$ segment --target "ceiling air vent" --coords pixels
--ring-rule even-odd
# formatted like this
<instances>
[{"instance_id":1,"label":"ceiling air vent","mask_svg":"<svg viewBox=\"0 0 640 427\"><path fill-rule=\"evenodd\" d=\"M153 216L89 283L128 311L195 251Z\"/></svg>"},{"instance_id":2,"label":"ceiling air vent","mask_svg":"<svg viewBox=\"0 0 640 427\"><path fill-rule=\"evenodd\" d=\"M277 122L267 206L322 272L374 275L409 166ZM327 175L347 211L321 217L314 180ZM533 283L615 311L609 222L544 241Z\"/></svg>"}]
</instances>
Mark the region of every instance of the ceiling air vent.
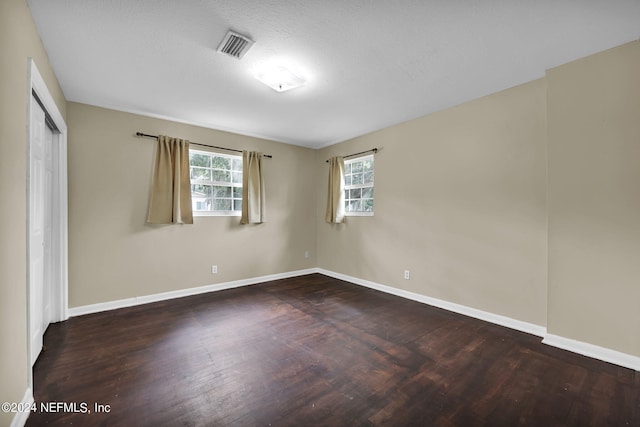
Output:
<instances>
[{"instance_id":1,"label":"ceiling air vent","mask_svg":"<svg viewBox=\"0 0 640 427\"><path fill-rule=\"evenodd\" d=\"M243 35L229 30L217 48L217 52L231 56L235 58L240 59L244 56L254 43L255 42Z\"/></svg>"}]
</instances>

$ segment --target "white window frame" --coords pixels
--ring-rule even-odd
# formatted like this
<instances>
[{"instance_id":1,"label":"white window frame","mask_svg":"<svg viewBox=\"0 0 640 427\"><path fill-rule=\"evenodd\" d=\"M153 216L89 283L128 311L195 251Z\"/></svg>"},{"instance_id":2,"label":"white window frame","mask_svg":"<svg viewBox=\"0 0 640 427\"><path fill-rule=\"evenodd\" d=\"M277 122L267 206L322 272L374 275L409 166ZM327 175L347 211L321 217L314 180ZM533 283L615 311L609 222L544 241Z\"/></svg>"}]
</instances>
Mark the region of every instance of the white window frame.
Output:
<instances>
[{"instance_id":1,"label":"white window frame","mask_svg":"<svg viewBox=\"0 0 640 427\"><path fill-rule=\"evenodd\" d=\"M347 193L353 189L364 189L371 188L373 191L375 187L375 163L373 154L357 157L344 160L345 166L345 193ZM349 181L349 176L353 177L353 175L346 172L350 169L346 166L363 160L371 160L373 167L371 171L373 175L371 183L364 183L364 178L362 183L354 184ZM374 203L372 211L348 211L348 200L356 200L348 198L345 194L345 216L374 216L375 208L375 191L374 194L371 198Z\"/></svg>"},{"instance_id":2,"label":"white window frame","mask_svg":"<svg viewBox=\"0 0 640 427\"><path fill-rule=\"evenodd\" d=\"M238 199L233 197L234 188L238 188L242 189L242 178L239 183L205 180L194 179L192 169L191 162L190 167L191 185L201 185L220 186L231 187L231 191L232 209L234 201ZM194 207L193 212L193 216L241 216L241 210L220 210L214 211L196 210ZM242 166L242 155L233 155L191 148L189 149L190 159L192 153L214 157L229 158L233 163L233 160L238 160ZM193 193L191 194L192 206L194 206Z\"/></svg>"}]
</instances>

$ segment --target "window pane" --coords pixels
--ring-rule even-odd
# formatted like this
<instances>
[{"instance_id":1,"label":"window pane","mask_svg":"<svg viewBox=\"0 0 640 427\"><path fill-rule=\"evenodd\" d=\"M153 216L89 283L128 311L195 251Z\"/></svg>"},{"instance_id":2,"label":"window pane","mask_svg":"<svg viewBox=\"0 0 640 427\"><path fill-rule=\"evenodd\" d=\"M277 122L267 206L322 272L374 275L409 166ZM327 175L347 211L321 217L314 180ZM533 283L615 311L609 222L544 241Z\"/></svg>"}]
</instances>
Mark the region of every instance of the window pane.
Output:
<instances>
[{"instance_id":1,"label":"window pane","mask_svg":"<svg viewBox=\"0 0 640 427\"><path fill-rule=\"evenodd\" d=\"M213 174L212 179L215 182L231 182L231 175L229 171L227 171L213 170Z\"/></svg>"},{"instance_id":2,"label":"window pane","mask_svg":"<svg viewBox=\"0 0 640 427\"><path fill-rule=\"evenodd\" d=\"M217 211L228 212L235 210L240 211L242 204L242 157L221 155L194 151L190 151L190 175L193 183L191 187L192 204L194 211ZM232 183L241 186L231 186ZM220 185L211 185L217 182Z\"/></svg>"},{"instance_id":3,"label":"window pane","mask_svg":"<svg viewBox=\"0 0 640 427\"><path fill-rule=\"evenodd\" d=\"M210 185L198 184L192 184L191 189L192 197L194 198L211 197L212 193L212 188Z\"/></svg>"},{"instance_id":4,"label":"window pane","mask_svg":"<svg viewBox=\"0 0 640 427\"><path fill-rule=\"evenodd\" d=\"M374 159L372 155L353 160L347 160L345 163L345 184L346 188L345 195L345 211L353 213L358 212L368 212L373 213L374 209Z\"/></svg>"},{"instance_id":5,"label":"window pane","mask_svg":"<svg viewBox=\"0 0 640 427\"><path fill-rule=\"evenodd\" d=\"M213 204L214 210L223 211L227 211L231 210L231 204L232 200L230 199L214 199Z\"/></svg>"},{"instance_id":6,"label":"window pane","mask_svg":"<svg viewBox=\"0 0 640 427\"><path fill-rule=\"evenodd\" d=\"M195 153L190 153L190 165L193 166L210 167L211 165L211 157L208 155L201 154Z\"/></svg>"},{"instance_id":7,"label":"window pane","mask_svg":"<svg viewBox=\"0 0 640 427\"><path fill-rule=\"evenodd\" d=\"M215 156L217 157L213 157L213 167L217 169L223 169L230 170L231 168L231 159L224 157L219 157Z\"/></svg>"},{"instance_id":8,"label":"window pane","mask_svg":"<svg viewBox=\"0 0 640 427\"><path fill-rule=\"evenodd\" d=\"M192 166L191 169L191 179L194 180L203 180L210 181L211 179L211 170L200 167L196 167Z\"/></svg>"},{"instance_id":9,"label":"window pane","mask_svg":"<svg viewBox=\"0 0 640 427\"><path fill-rule=\"evenodd\" d=\"M231 187L214 186L213 189L213 193L214 197L231 197Z\"/></svg>"},{"instance_id":10,"label":"window pane","mask_svg":"<svg viewBox=\"0 0 640 427\"><path fill-rule=\"evenodd\" d=\"M210 211L212 206L212 199L203 199L193 198L192 201L192 206L193 210L198 211Z\"/></svg>"}]
</instances>

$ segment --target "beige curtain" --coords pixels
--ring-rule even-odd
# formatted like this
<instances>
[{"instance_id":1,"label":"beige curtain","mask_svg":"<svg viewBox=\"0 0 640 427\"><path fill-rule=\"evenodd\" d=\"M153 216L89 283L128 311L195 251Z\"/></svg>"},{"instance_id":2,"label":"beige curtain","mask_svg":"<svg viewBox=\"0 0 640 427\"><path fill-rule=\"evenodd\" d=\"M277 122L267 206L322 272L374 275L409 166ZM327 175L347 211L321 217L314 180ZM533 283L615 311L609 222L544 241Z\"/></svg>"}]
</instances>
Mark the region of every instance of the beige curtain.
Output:
<instances>
[{"instance_id":1,"label":"beige curtain","mask_svg":"<svg viewBox=\"0 0 640 427\"><path fill-rule=\"evenodd\" d=\"M148 212L147 222L155 224L173 224L178 223L193 224L189 159L189 141L160 135L158 139L158 144Z\"/></svg>"},{"instance_id":2,"label":"beige curtain","mask_svg":"<svg viewBox=\"0 0 640 427\"><path fill-rule=\"evenodd\" d=\"M262 223L266 221L264 180L263 178L262 163L263 154L259 152L253 152L243 151L243 182L242 205L242 213L241 224L256 223Z\"/></svg>"},{"instance_id":3,"label":"beige curtain","mask_svg":"<svg viewBox=\"0 0 640 427\"><path fill-rule=\"evenodd\" d=\"M344 164L344 159L340 156L329 158L329 173L328 186L327 207L325 216L325 220L330 223L339 223L343 222L345 213L345 197L344 193L345 189Z\"/></svg>"}]
</instances>

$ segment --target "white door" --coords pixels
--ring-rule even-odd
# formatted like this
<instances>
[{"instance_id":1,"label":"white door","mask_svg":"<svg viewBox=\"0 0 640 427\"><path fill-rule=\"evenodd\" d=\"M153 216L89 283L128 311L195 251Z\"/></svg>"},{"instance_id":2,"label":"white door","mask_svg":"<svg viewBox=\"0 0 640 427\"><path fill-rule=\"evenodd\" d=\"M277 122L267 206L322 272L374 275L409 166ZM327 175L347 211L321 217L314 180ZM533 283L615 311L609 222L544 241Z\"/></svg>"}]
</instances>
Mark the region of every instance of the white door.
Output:
<instances>
[{"instance_id":1,"label":"white door","mask_svg":"<svg viewBox=\"0 0 640 427\"><path fill-rule=\"evenodd\" d=\"M50 274L47 270L51 269L50 255L51 227L51 179L52 175L51 148L53 133L47 124L45 114L39 104L32 98L30 133L29 205L29 293L30 315L29 329L30 335L30 362L32 367L42 349L43 341L43 335L51 319L51 305Z\"/></svg>"},{"instance_id":2,"label":"white door","mask_svg":"<svg viewBox=\"0 0 640 427\"><path fill-rule=\"evenodd\" d=\"M44 222L43 226L44 236L44 254L43 295L43 308L42 331L45 332L48 326L53 321L53 311L52 302L54 293L52 289L53 282L52 277L52 207L53 159L53 130L47 125L45 125L44 158Z\"/></svg>"}]
</instances>

